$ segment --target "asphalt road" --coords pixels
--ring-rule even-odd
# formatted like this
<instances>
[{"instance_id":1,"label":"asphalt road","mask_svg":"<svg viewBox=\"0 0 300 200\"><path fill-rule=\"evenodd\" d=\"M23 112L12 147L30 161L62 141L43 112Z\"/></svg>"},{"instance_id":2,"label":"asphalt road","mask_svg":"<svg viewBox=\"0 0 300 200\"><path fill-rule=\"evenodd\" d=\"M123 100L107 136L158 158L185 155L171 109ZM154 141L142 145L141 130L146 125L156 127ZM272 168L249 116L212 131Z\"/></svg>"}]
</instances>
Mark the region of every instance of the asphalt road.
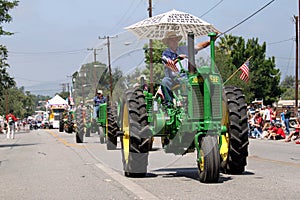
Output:
<instances>
[{"instance_id":1,"label":"asphalt road","mask_svg":"<svg viewBox=\"0 0 300 200\"><path fill-rule=\"evenodd\" d=\"M34 130L29 133L19 132L14 140L6 139L4 134L0 134L0 199L201 199L299 199L300 193L298 186L300 182L300 145L293 143L286 143L282 141L258 140L250 139L248 163L244 175L233 175L221 174L218 184L205 184L199 183L195 152L182 156L176 156L172 154L166 154L160 147L159 140L154 141L154 151L150 152L147 178L127 178L123 176L119 143L117 150L107 151L105 144L100 144L98 135L94 134L85 138L84 144L76 144L74 134L61 133L53 130Z\"/></svg>"}]
</instances>

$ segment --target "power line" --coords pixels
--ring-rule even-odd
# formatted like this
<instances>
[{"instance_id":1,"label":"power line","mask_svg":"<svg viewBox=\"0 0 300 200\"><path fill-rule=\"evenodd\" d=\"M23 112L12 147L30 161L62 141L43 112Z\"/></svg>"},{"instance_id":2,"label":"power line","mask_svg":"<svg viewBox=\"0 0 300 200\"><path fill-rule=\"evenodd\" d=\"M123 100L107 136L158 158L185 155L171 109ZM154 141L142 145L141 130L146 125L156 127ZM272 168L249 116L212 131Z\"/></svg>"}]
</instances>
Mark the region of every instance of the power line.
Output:
<instances>
[{"instance_id":1,"label":"power line","mask_svg":"<svg viewBox=\"0 0 300 200\"><path fill-rule=\"evenodd\" d=\"M289 41L293 41L296 39L294 38L291 38L287 39L275 42L268 43L268 45L277 44Z\"/></svg>"},{"instance_id":2,"label":"power line","mask_svg":"<svg viewBox=\"0 0 300 200\"><path fill-rule=\"evenodd\" d=\"M225 0L220 0L220 1L207 11L205 13L200 16L200 18L201 18L207 14L215 8Z\"/></svg>"},{"instance_id":3,"label":"power line","mask_svg":"<svg viewBox=\"0 0 300 200\"><path fill-rule=\"evenodd\" d=\"M234 26L224 32L219 35L219 38L222 34L223 35L237 27L242 24L246 21L251 18L258 13L268 6L276 0L272 0L269 2L261 8L254 13L249 16Z\"/></svg>"},{"instance_id":4,"label":"power line","mask_svg":"<svg viewBox=\"0 0 300 200\"><path fill-rule=\"evenodd\" d=\"M65 54L80 53L84 51L88 51L85 49L77 49L79 50L74 50L60 51L56 51L40 52L24 52L12 51L8 51L9 53L16 54L31 55L35 55L50 54Z\"/></svg>"},{"instance_id":5,"label":"power line","mask_svg":"<svg viewBox=\"0 0 300 200\"><path fill-rule=\"evenodd\" d=\"M290 63L291 59L289 59L288 62L287 67L285 71L285 76L282 77L285 77L286 76L288 71L289 71ZM292 46L290 52L290 56L289 57L291 58L293 51L294 47L294 43L292 43Z\"/></svg>"},{"instance_id":6,"label":"power line","mask_svg":"<svg viewBox=\"0 0 300 200\"><path fill-rule=\"evenodd\" d=\"M134 9L133 10L129 10L133 7L133 3L134 4L136 0L133 0L128 8L120 19L114 26L115 27L111 28L111 32L113 29L114 31L116 27L121 24L126 22L129 18L133 16L132 14L133 12L139 10L136 8L138 8L143 1L144 0L139 0L141 1L137 4L136 5Z\"/></svg>"}]
</instances>

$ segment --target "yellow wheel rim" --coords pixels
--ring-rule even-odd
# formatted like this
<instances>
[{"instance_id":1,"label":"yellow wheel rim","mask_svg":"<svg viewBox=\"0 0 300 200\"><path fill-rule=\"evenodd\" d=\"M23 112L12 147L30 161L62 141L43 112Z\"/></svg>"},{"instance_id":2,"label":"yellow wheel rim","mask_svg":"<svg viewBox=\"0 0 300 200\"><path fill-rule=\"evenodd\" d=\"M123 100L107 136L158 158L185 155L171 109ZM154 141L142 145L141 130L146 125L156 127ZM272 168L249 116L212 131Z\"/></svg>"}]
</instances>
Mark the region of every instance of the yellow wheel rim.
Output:
<instances>
[{"instance_id":1,"label":"yellow wheel rim","mask_svg":"<svg viewBox=\"0 0 300 200\"><path fill-rule=\"evenodd\" d=\"M199 167L201 172L205 171L204 170L204 155L203 150L200 150L200 154Z\"/></svg>"},{"instance_id":2,"label":"yellow wheel rim","mask_svg":"<svg viewBox=\"0 0 300 200\"><path fill-rule=\"evenodd\" d=\"M221 135L221 141L220 154L222 158L223 161L227 160L228 156L229 144L229 132L228 134L229 126L229 117L228 112L227 105L223 100L222 105L222 114L223 112L222 125L227 127L227 133L226 131L225 135Z\"/></svg>"},{"instance_id":3,"label":"yellow wheel rim","mask_svg":"<svg viewBox=\"0 0 300 200\"><path fill-rule=\"evenodd\" d=\"M126 163L128 162L129 150L129 141L130 137L129 132L129 121L128 110L128 106L125 102L123 113L123 125L122 123L124 133L123 140L123 146L124 156Z\"/></svg>"}]
</instances>

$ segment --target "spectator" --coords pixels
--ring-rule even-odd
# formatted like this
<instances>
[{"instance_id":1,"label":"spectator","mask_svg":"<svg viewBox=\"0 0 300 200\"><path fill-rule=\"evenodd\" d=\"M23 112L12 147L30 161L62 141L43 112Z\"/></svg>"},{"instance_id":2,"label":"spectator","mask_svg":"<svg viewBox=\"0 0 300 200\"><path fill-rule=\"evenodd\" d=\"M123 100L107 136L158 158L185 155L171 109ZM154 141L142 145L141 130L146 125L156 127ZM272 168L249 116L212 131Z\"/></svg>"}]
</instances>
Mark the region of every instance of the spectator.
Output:
<instances>
[{"instance_id":1,"label":"spectator","mask_svg":"<svg viewBox=\"0 0 300 200\"><path fill-rule=\"evenodd\" d=\"M286 137L285 142L290 142L292 139L293 141L298 139L299 137L300 139L299 134L300 125L299 123L299 119L296 120L297 124L294 126L295 130L290 132L290 134Z\"/></svg>"},{"instance_id":2,"label":"spectator","mask_svg":"<svg viewBox=\"0 0 300 200\"><path fill-rule=\"evenodd\" d=\"M272 121L277 121L276 116L277 118L277 111L276 107L273 107L271 110L271 121L274 120Z\"/></svg>"},{"instance_id":3,"label":"spectator","mask_svg":"<svg viewBox=\"0 0 300 200\"><path fill-rule=\"evenodd\" d=\"M13 111L14 110L10 110L10 111L6 116L6 120L8 124L8 129L7 136L8 140L9 138L14 139L15 125L16 120L17 122L17 118L14 116Z\"/></svg>"},{"instance_id":4,"label":"spectator","mask_svg":"<svg viewBox=\"0 0 300 200\"><path fill-rule=\"evenodd\" d=\"M0 115L0 133L5 133L3 132L4 126L4 119L2 115Z\"/></svg>"},{"instance_id":5,"label":"spectator","mask_svg":"<svg viewBox=\"0 0 300 200\"><path fill-rule=\"evenodd\" d=\"M272 132L276 132L277 130L276 126L275 125L275 121L271 121L270 126L267 130L263 131L262 136L263 140L265 137L267 139L270 135Z\"/></svg>"},{"instance_id":6,"label":"spectator","mask_svg":"<svg viewBox=\"0 0 300 200\"><path fill-rule=\"evenodd\" d=\"M285 127L287 135L291 134L290 133L289 126L290 115L291 116L290 106L288 106L284 113L285 122L284 120L285 124Z\"/></svg>"},{"instance_id":7,"label":"spectator","mask_svg":"<svg viewBox=\"0 0 300 200\"><path fill-rule=\"evenodd\" d=\"M253 115L249 113L248 118L248 125L249 131L248 136L251 137L255 127L254 125L255 123L255 112Z\"/></svg>"},{"instance_id":8,"label":"spectator","mask_svg":"<svg viewBox=\"0 0 300 200\"><path fill-rule=\"evenodd\" d=\"M264 124L262 131L263 129L263 131L268 129L270 125L271 118L271 114L270 109L271 111L271 107L269 104L266 109L266 107L264 107L264 112L263 116Z\"/></svg>"},{"instance_id":9,"label":"spectator","mask_svg":"<svg viewBox=\"0 0 300 200\"><path fill-rule=\"evenodd\" d=\"M258 109L255 112L254 122L253 127L254 125L254 130L253 130L251 138L257 138L261 137L263 124L263 120Z\"/></svg>"},{"instance_id":10,"label":"spectator","mask_svg":"<svg viewBox=\"0 0 300 200\"><path fill-rule=\"evenodd\" d=\"M277 129L275 130L277 131L271 131L271 132L268 138L269 139L278 140L287 138L286 137L286 136L283 129L282 130L281 124L277 122L275 125Z\"/></svg>"}]
</instances>

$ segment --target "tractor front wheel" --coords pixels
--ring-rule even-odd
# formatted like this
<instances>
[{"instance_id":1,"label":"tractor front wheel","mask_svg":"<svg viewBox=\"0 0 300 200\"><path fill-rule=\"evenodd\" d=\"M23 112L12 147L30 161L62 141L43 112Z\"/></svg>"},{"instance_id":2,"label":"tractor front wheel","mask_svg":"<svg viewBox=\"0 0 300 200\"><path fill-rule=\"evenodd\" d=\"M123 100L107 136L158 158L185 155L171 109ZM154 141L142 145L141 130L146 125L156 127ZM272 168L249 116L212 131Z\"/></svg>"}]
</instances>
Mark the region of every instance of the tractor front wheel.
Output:
<instances>
[{"instance_id":1,"label":"tractor front wheel","mask_svg":"<svg viewBox=\"0 0 300 200\"><path fill-rule=\"evenodd\" d=\"M105 142L105 136L104 132L103 127L99 126L99 130L98 131L100 139L100 144L104 144Z\"/></svg>"},{"instance_id":2,"label":"tractor front wheel","mask_svg":"<svg viewBox=\"0 0 300 200\"><path fill-rule=\"evenodd\" d=\"M220 160L219 149L217 136L213 135L206 135L200 139L200 152L198 152L198 166L199 178L200 182L207 183L214 183L218 182L219 178Z\"/></svg>"}]
</instances>

